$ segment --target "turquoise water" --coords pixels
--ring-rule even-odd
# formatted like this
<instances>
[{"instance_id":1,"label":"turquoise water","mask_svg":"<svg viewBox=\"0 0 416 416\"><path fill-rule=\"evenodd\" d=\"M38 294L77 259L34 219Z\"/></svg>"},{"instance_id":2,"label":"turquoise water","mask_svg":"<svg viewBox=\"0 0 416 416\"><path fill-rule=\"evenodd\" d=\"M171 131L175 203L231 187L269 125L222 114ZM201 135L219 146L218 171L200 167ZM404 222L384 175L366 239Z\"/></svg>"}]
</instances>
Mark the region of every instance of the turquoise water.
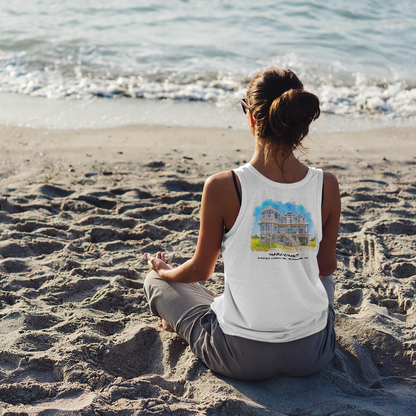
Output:
<instances>
[{"instance_id":1,"label":"turquoise water","mask_svg":"<svg viewBox=\"0 0 416 416\"><path fill-rule=\"evenodd\" d=\"M100 96L108 99L131 98L146 102L164 100L209 103L230 112L245 93L247 82L259 70L271 65L293 68L309 89L319 95L323 112L350 117L370 117L388 120L415 118L416 112L416 6L413 0L391 1L352 0L348 1L272 1L253 2L238 0L202 2L197 0L141 1L86 0L82 1L15 0L2 6L0 42L0 91L56 99L90 100Z\"/></svg>"}]
</instances>

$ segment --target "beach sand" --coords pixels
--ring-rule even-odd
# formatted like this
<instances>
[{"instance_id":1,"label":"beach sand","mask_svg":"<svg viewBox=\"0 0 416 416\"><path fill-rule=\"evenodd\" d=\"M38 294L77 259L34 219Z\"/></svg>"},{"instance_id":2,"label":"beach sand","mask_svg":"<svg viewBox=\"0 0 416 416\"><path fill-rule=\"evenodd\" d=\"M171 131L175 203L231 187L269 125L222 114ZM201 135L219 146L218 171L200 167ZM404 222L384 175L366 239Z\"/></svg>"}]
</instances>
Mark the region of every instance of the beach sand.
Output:
<instances>
[{"instance_id":1,"label":"beach sand","mask_svg":"<svg viewBox=\"0 0 416 416\"><path fill-rule=\"evenodd\" d=\"M339 240L337 246L338 270L334 273L337 341L336 356L322 372L303 378L280 376L261 382L242 382L216 375L195 358L186 343L176 335L162 330L150 312L141 290L148 269L143 252L168 251L176 264L191 258L197 241L201 193L205 179L215 172L234 168L249 161L255 143L247 131L137 126L101 130L59 131L0 126L0 410L1 415L141 415L149 414L204 415L416 415L416 129L392 129L361 132L311 135L306 141L308 154L299 156L310 164L333 172L340 182L342 209ZM221 258L214 274L205 285L217 292L222 291L223 271Z\"/></svg>"}]
</instances>

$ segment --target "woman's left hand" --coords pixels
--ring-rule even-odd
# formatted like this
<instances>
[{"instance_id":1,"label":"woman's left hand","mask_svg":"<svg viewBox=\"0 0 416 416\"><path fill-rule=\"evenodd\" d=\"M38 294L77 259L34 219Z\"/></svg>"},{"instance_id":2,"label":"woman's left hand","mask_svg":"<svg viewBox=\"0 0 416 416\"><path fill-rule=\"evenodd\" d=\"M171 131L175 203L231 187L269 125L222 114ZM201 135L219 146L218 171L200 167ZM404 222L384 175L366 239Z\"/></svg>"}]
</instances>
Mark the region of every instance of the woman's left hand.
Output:
<instances>
[{"instance_id":1,"label":"woman's left hand","mask_svg":"<svg viewBox=\"0 0 416 416\"><path fill-rule=\"evenodd\" d=\"M148 263L149 267L160 275L160 271L165 270L169 270L173 268L171 264L171 259L166 259L165 253L157 252L156 256L146 253L144 255L148 261Z\"/></svg>"}]
</instances>

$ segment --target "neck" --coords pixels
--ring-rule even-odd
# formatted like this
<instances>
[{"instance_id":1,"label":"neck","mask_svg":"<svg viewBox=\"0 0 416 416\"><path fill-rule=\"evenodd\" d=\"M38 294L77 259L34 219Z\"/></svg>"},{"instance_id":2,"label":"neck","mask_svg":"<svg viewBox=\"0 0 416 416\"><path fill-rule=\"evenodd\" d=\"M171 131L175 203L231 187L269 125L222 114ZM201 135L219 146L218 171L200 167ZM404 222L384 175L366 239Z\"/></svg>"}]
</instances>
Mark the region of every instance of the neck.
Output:
<instances>
[{"instance_id":1,"label":"neck","mask_svg":"<svg viewBox=\"0 0 416 416\"><path fill-rule=\"evenodd\" d=\"M294 156L293 152L286 154L281 151L277 151L273 156L266 161L265 149L258 139L256 139L256 144L254 153L250 163L252 165L264 176L273 181L283 183L293 183L302 180L306 175L308 171L308 167L303 164Z\"/></svg>"}]
</instances>

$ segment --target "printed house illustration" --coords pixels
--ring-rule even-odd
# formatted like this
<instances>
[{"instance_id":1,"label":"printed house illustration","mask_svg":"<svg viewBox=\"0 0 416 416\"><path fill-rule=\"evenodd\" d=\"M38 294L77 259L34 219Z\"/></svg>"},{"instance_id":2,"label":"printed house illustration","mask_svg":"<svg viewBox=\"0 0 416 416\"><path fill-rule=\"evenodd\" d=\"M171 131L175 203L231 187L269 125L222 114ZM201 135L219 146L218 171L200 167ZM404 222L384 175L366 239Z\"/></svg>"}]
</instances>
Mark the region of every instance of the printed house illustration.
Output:
<instances>
[{"instance_id":1,"label":"printed house illustration","mask_svg":"<svg viewBox=\"0 0 416 416\"><path fill-rule=\"evenodd\" d=\"M290 247L297 246L307 246L309 243L309 238L310 236L308 228L309 223L304 215L294 213L290 211L284 214L281 213L273 207L270 206L260 211L262 215L258 222L260 226L260 244L270 244L275 243Z\"/></svg>"}]
</instances>

